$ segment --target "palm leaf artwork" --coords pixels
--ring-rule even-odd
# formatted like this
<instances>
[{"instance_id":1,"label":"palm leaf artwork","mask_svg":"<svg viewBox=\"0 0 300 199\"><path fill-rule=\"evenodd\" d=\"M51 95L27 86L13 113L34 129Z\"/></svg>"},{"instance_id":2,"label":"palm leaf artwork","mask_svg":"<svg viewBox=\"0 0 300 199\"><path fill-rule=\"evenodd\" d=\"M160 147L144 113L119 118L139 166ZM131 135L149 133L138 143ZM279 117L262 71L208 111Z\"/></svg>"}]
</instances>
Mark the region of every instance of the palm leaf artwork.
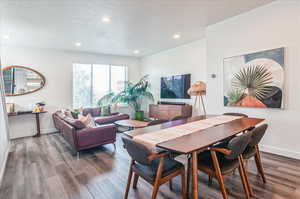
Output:
<instances>
[{"instance_id":1,"label":"palm leaf artwork","mask_svg":"<svg viewBox=\"0 0 300 199\"><path fill-rule=\"evenodd\" d=\"M136 111L140 111L141 109L141 104L146 100L154 101L154 98L152 94L149 90L150 90L150 84L148 80L148 75L144 75L136 84L134 84L128 81L124 82L125 84L125 89L122 91L118 93L114 94L115 93L110 93L104 96L100 99L99 98L98 105L100 106L104 104L108 104L119 103L119 102L128 104L130 106Z\"/></svg>"},{"instance_id":2,"label":"palm leaf artwork","mask_svg":"<svg viewBox=\"0 0 300 199\"><path fill-rule=\"evenodd\" d=\"M233 105L237 103L242 99L244 94L242 90L236 89L237 90L232 90L229 92L228 93L228 101L229 105Z\"/></svg>"},{"instance_id":3,"label":"palm leaf artwork","mask_svg":"<svg viewBox=\"0 0 300 199\"><path fill-rule=\"evenodd\" d=\"M232 83L232 87L237 90L243 90L245 94L246 93L255 98L260 100L264 99L267 95L268 92L270 92L270 87L273 81L272 73L267 70L263 65L254 65L252 66L246 67L241 69L238 73L234 74L234 77Z\"/></svg>"}]
</instances>

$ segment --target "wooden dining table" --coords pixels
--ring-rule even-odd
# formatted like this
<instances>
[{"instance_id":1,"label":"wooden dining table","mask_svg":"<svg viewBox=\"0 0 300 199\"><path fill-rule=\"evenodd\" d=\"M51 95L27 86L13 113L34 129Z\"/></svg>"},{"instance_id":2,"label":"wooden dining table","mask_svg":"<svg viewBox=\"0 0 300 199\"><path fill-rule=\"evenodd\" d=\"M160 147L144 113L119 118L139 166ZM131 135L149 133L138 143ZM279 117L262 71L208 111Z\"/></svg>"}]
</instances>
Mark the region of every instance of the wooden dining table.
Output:
<instances>
[{"instance_id":1,"label":"wooden dining table","mask_svg":"<svg viewBox=\"0 0 300 199\"><path fill-rule=\"evenodd\" d=\"M193 199L197 199L199 194L198 185L198 179L197 175L198 165L198 153L203 150L207 149L208 147L225 139L233 136L247 130L248 129L255 126L265 120L264 119L258 118L243 117L243 118L238 119L202 130L173 139L158 144L155 146L169 151L187 155L191 155L191 167L193 195ZM200 120L216 117L218 115L208 115L206 116L197 116L186 119L167 122L160 125L157 125L131 131L124 132L128 137L134 138L135 136L153 132L158 130L172 127Z\"/></svg>"}]
</instances>

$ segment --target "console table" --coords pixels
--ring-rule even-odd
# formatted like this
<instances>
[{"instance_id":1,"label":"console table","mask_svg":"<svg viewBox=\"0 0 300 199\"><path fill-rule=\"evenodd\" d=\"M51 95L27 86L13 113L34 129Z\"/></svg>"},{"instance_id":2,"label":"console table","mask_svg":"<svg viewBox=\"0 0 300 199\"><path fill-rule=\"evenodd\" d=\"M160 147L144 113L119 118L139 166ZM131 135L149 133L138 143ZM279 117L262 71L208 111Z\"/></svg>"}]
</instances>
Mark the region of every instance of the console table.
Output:
<instances>
[{"instance_id":1,"label":"console table","mask_svg":"<svg viewBox=\"0 0 300 199\"><path fill-rule=\"evenodd\" d=\"M185 105L178 105L160 104L150 104L149 107L149 117L152 117L158 119L170 120L176 116L180 116L191 117L192 115L192 106L187 104Z\"/></svg>"},{"instance_id":2,"label":"console table","mask_svg":"<svg viewBox=\"0 0 300 199\"><path fill-rule=\"evenodd\" d=\"M36 125L37 133L33 136L35 137L39 137L41 135L40 124L40 114L45 113L48 111L39 112L25 111L21 111L23 112L18 112L8 113L8 115L9 117L14 116L24 115L33 114L35 115Z\"/></svg>"}]
</instances>

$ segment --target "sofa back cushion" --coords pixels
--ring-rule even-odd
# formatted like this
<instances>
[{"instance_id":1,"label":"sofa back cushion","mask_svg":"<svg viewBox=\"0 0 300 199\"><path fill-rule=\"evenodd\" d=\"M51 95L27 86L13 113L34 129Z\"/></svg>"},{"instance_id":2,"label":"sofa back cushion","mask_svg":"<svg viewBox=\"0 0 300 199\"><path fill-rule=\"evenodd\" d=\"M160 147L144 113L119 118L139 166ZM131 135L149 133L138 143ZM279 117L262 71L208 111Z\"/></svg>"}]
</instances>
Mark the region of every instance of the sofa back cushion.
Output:
<instances>
[{"instance_id":1,"label":"sofa back cushion","mask_svg":"<svg viewBox=\"0 0 300 199\"><path fill-rule=\"evenodd\" d=\"M65 120L65 121L76 129L81 129L86 128L86 126L83 122L78 119L74 119L70 117L67 117L63 119Z\"/></svg>"},{"instance_id":2,"label":"sofa back cushion","mask_svg":"<svg viewBox=\"0 0 300 199\"><path fill-rule=\"evenodd\" d=\"M82 112L83 115L86 116L89 114L93 117L99 117L101 114L101 108L84 108Z\"/></svg>"},{"instance_id":3,"label":"sofa back cushion","mask_svg":"<svg viewBox=\"0 0 300 199\"><path fill-rule=\"evenodd\" d=\"M55 113L57 114L56 115L64 121L72 126L76 129L81 129L86 128L85 124L79 120L77 119L75 119L71 117L66 116L65 114L59 111Z\"/></svg>"}]
</instances>

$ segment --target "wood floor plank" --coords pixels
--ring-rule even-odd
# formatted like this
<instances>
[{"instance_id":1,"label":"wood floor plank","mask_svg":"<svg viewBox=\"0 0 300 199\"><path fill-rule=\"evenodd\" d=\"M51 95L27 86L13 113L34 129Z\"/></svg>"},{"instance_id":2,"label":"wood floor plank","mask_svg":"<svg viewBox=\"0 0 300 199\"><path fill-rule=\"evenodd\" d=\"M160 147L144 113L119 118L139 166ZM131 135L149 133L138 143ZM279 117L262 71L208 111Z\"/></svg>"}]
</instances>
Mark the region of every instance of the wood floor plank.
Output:
<instances>
[{"instance_id":1,"label":"wood floor plank","mask_svg":"<svg viewBox=\"0 0 300 199\"><path fill-rule=\"evenodd\" d=\"M67 193L65 191L61 182L58 177L59 176L55 176L48 178L46 181L48 191L50 199L68 199Z\"/></svg>"}]
</instances>

